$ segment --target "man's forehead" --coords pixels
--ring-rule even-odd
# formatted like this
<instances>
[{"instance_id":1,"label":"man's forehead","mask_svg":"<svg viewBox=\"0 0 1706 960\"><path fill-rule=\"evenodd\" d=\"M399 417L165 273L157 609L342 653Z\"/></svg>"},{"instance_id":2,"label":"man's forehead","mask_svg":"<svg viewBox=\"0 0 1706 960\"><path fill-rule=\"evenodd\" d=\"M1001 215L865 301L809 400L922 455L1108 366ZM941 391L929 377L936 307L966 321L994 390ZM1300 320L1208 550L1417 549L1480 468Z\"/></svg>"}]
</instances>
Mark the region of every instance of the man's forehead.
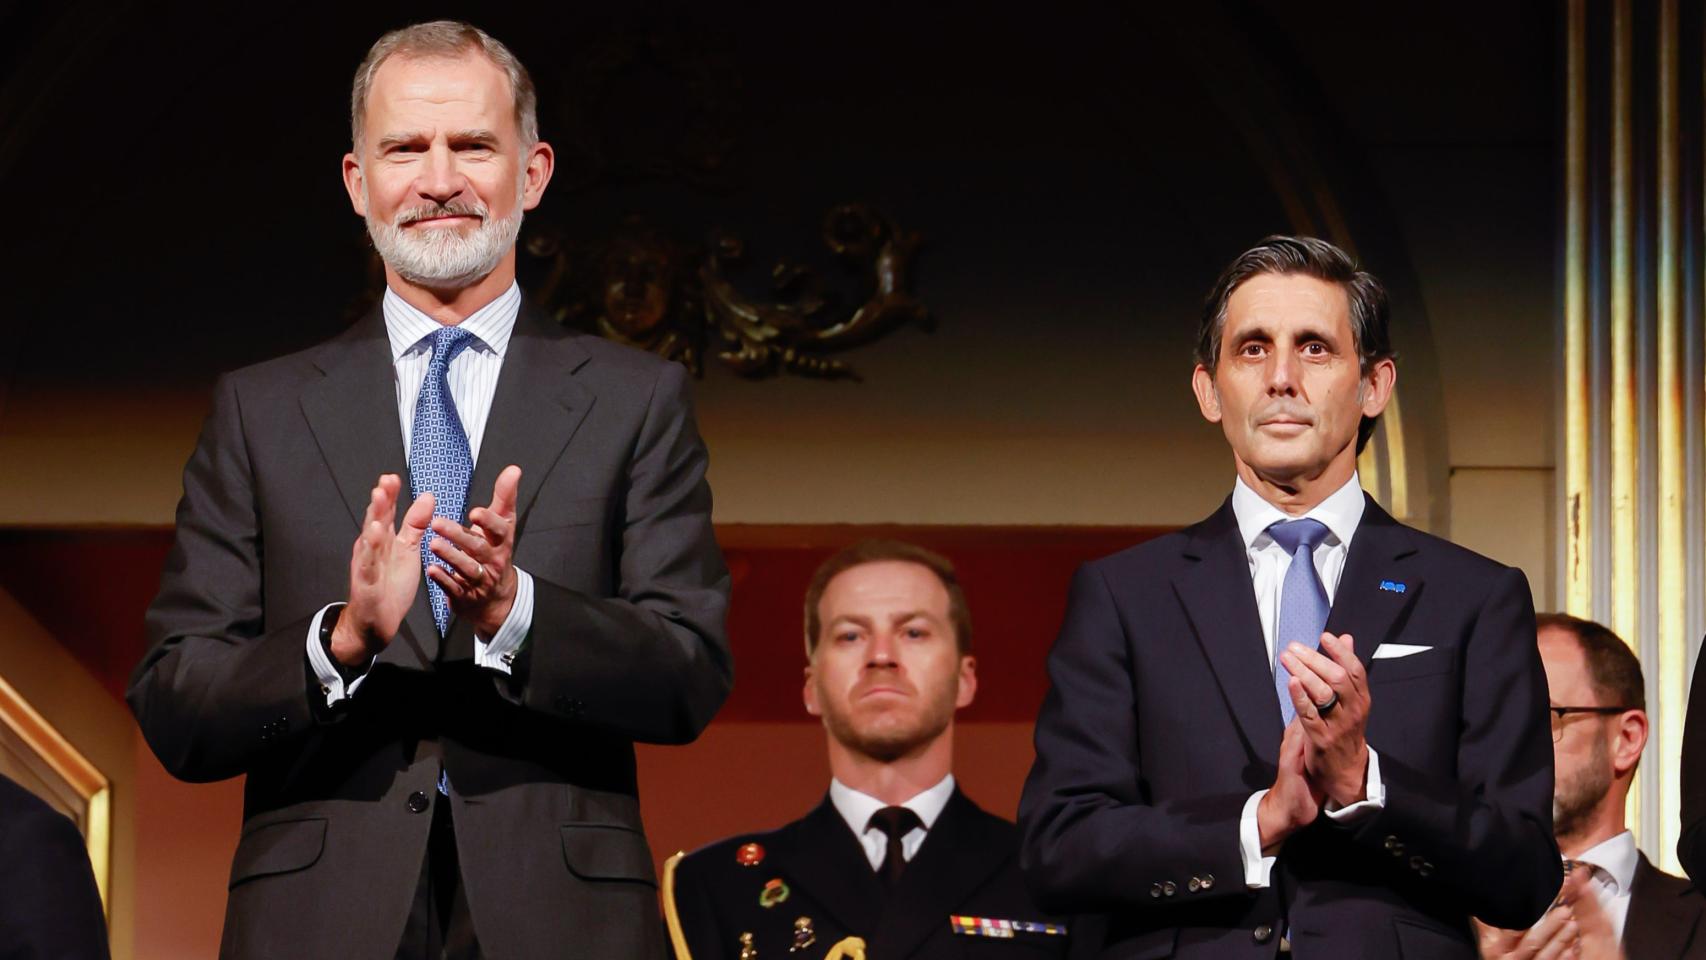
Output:
<instances>
[{"instance_id":1,"label":"man's forehead","mask_svg":"<svg viewBox=\"0 0 1706 960\"><path fill-rule=\"evenodd\" d=\"M854 615L873 610L883 610L896 605L911 605L921 612L939 614L945 612L948 602L947 591L935 573L924 565L909 560L880 560L860 564L837 573L826 586L821 603L821 613L828 617Z\"/></svg>"},{"instance_id":2,"label":"man's forehead","mask_svg":"<svg viewBox=\"0 0 1706 960\"><path fill-rule=\"evenodd\" d=\"M1341 285L1304 274L1258 274L1241 283L1233 292L1227 302L1227 332L1254 326L1272 329L1281 326L1311 325L1325 328L1322 332L1350 332L1349 296Z\"/></svg>"},{"instance_id":3,"label":"man's forehead","mask_svg":"<svg viewBox=\"0 0 1706 960\"><path fill-rule=\"evenodd\" d=\"M1555 698L1558 693L1577 693L1589 688L1587 670L1586 654L1578 638L1569 629L1553 626L1546 626L1539 629L1537 638L1544 669Z\"/></svg>"},{"instance_id":4,"label":"man's forehead","mask_svg":"<svg viewBox=\"0 0 1706 960\"><path fill-rule=\"evenodd\" d=\"M471 51L463 56L415 56L400 54L387 59L375 74L367 105L369 114L409 110L414 108L464 104L484 113L510 112L513 103L508 86L508 78L500 68L482 55Z\"/></svg>"}]
</instances>

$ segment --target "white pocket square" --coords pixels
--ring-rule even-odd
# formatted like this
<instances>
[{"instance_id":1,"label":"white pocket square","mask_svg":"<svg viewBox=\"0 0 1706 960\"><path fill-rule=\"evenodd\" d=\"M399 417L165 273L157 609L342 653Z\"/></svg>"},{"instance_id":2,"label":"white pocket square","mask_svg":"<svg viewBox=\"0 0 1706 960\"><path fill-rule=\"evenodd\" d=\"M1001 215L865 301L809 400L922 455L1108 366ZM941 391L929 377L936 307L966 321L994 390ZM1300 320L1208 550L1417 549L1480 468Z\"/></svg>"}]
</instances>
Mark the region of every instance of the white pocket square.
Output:
<instances>
[{"instance_id":1,"label":"white pocket square","mask_svg":"<svg viewBox=\"0 0 1706 960\"><path fill-rule=\"evenodd\" d=\"M1434 649L1433 646L1391 643L1382 643L1372 655L1372 659L1393 659L1407 657Z\"/></svg>"}]
</instances>

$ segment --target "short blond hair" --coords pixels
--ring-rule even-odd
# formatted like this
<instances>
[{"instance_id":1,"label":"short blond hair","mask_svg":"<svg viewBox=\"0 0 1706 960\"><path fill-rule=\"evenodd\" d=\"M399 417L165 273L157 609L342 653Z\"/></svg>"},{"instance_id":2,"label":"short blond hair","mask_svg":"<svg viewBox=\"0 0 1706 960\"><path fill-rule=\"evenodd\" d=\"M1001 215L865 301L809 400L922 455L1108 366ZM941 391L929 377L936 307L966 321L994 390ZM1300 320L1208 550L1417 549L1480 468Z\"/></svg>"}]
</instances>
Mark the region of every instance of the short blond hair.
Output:
<instances>
[{"instance_id":1,"label":"short blond hair","mask_svg":"<svg viewBox=\"0 0 1706 960\"><path fill-rule=\"evenodd\" d=\"M365 109L373 80L384 62L394 56L412 58L457 57L470 51L478 51L507 75L512 95L517 125L523 147L530 147L538 141L537 98L535 87L527 70L505 45L478 28L461 21L441 20L412 25L388 32L377 40L356 70L351 95L351 118L352 146L359 150L363 138Z\"/></svg>"},{"instance_id":2,"label":"short blond hair","mask_svg":"<svg viewBox=\"0 0 1706 960\"><path fill-rule=\"evenodd\" d=\"M821 638L822 625L819 606L829 583L840 573L867 564L891 561L910 563L923 567L935 575L943 585L949 600L948 614L959 654L965 656L972 653L972 626L968 607L954 565L944 556L915 544L889 539L870 539L850 546L833 555L817 568L808 586L804 602L805 647L808 660L813 656Z\"/></svg>"}]
</instances>

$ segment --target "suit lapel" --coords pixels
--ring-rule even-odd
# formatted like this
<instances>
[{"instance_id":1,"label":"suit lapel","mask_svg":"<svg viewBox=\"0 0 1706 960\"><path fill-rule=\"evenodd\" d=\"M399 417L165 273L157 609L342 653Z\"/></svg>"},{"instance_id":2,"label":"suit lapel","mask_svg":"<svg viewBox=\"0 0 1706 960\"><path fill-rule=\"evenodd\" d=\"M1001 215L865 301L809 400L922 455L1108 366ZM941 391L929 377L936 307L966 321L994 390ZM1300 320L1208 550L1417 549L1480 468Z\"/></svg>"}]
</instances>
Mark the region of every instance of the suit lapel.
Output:
<instances>
[{"instance_id":1,"label":"suit lapel","mask_svg":"<svg viewBox=\"0 0 1706 960\"><path fill-rule=\"evenodd\" d=\"M1228 498L1219 511L1192 530L1183 554L1193 561L1172 583L1232 713L1238 723L1255 758L1271 764L1278 755L1283 730L1277 696L1255 599L1247 554Z\"/></svg>"},{"instance_id":2,"label":"suit lapel","mask_svg":"<svg viewBox=\"0 0 1706 960\"><path fill-rule=\"evenodd\" d=\"M398 418L394 371L382 315L376 307L345 334L321 349L313 360L326 376L302 391L300 406L352 520L347 536L351 545L360 531L373 487L381 473L397 473L402 481L393 523L400 525L410 502L410 481ZM379 660L424 670L437 655L439 640L426 597L424 581L406 618L401 634L381 655Z\"/></svg>"},{"instance_id":3,"label":"suit lapel","mask_svg":"<svg viewBox=\"0 0 1706 960\"><path fill-rule=\"evenodd\" d=\"M1336 635L1348 633L1352 636L1357 657L1371 673L1379 668L1371 663L1374 651L1400 628L1425 584L1405 560L1417 551L1413 535L1365 494L1365 509L1352 540L1325 630Z\"/></svg>"},{"instance_id":4,"label":"suit lapel","mask_svg":"<svg viewBox=\"0 0 1706 960\"><path fill-rule=\"evenodd\" d=\"M1624 956L1632 958L1682 958L1684 947L1695 939L1702 908L1700 898L1680 882L1669 883L1644 855L1640 855L1633 877L1622 942ZM1665 887L1683 887L1680 893L1671 893Z\"/></svg>"},{"instance_id":5,"label":"suit lapel","mask_svg":"<svg viewBox=\"0 0 1706 960\"><path fill-rule=\"evenodd\" d=\"M997 842L982 811L956 788L919 850L902 875L899 885L890 895L890 908L871 940L871 956L901 958L909 956L937 931L947 928L953 909L978 887L1013 854L1011 845Z\"/></svg>"},{"instance_id":6,"label":"suit lapel","mask_svg":"<svg viewBox=\"0 0 1706 960\"><path fill-rule=\"evenodd\" d=\"M778 859L813 901L832 914L843 928L857 933L875 930L880 922L884 892L858 840L827 797L809 815L786 828L779 841Z\"/></svg>"},{"instance_id":7,"label":"suit lapel","mask_svg":"<svg viewBox=\"0 0 1706 960\"><path fill-rule=\"evenodd\" d=\"M553 466L558 461L593 404L594 395L570 375L590 358L578 338L552 323L535 307L524 301L504 361L484 431L481 449L466 499L468 507L488 505L497 475L510 464L523 468L517 503L517 517L524 518Z\"/></svg>"}]
</instances>

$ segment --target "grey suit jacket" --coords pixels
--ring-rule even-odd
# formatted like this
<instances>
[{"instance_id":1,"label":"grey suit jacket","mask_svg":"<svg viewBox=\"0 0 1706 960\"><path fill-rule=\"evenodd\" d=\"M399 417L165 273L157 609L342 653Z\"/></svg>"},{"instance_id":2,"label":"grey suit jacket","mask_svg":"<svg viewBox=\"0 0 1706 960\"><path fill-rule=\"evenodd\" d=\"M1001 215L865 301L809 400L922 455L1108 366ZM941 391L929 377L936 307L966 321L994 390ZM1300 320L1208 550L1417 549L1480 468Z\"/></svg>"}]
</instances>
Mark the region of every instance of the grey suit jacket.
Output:
<instances>
[{"instance_id":1,"label":"grey suit jacket","mask_svg":"<svg viewBox=\"0 0 1706 960\"><path fill-rule=\"evenodd\" d=\"M185 476L174 542L146 625L154 645L134 674L127 697L149 743L168 771L193 782L246 775L244 825L232 869L222 952L224 957L392 957L417 885L441 763L455 785L453 812L464 885L477 935L490 956L635 957L660 953L652 859L641 829L632 742L684 743L696 738L726 697L733 675L723 627L729 580L712 532L705 451L694 424L681 366L558 327L532 307L523 307L505 360L467 500L486 503L496 474L508 463L522 466L515 562L536 581L534 624L510 677L475 667L471 626L455 621L441 641L421 588L402 628L352 698L326 709L303 653L308 624L321 606L347 597L350 552L375 479L386 471L407 475L384 323L377 310L327 344L225 375Z\"/></svg>"}]
</instances>

